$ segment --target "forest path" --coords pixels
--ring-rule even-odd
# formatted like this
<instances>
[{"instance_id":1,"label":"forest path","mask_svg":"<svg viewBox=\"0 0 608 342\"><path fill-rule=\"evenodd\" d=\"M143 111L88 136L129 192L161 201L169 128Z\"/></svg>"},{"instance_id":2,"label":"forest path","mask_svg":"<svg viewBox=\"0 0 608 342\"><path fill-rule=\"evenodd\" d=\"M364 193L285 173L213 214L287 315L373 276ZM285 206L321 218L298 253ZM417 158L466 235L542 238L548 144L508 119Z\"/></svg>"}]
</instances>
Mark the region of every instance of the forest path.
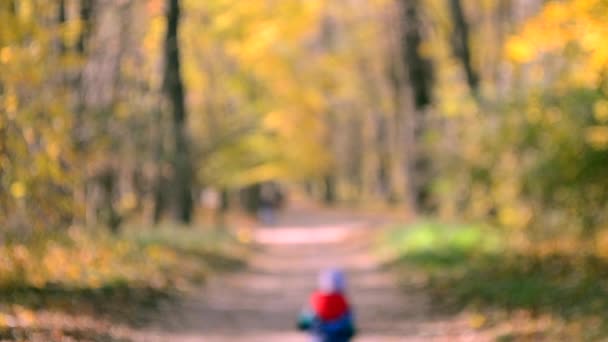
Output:
<instances>
[{"instance_id":1,"label":"forest path","mask_svg":"<svg viewBox=\"0 0 608 342\"><path fill-rule=\"evenodd\" d=\"M483 337L471 330L463 319L436 316L431 314L428 299L420 293L406 293L398 288L394 275L381 267L380 262L370 252L371 239L370 229L376 224L371 219L343 213L305 210L290 210L276 226L256 228L254 238L259 247L251 257L248 268L236 273L220 275L211 279L201 292L183 301L178 307L164 313L151 331L143 332L139 338L143 341L169 341L173 342L208 341L285 342L307 341L307 336L294 330L297 314L315 286L319 270L329 267L340 267L346 271L348 279L348 292L355 311L359 334L355 341L485 341Z\"/></svg>"}]
</instances>

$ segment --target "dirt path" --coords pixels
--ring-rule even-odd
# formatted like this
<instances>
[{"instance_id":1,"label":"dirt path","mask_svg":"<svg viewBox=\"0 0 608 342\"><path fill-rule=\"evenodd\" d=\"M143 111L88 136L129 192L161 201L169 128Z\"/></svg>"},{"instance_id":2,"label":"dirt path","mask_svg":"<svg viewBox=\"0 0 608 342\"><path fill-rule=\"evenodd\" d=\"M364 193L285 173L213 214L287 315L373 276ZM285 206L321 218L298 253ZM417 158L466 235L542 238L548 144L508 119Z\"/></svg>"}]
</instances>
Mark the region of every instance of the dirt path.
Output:
<instances>
[{"instance_id":1,"label":"dirt path","mask_svg":"<svg viewBox=\"0 0 608 342\"><path fill-rule=\"evenodd\" d=\"M335 265L346 270L349 283L349 293L352 299L360 332L359 341L483 341L482 337L474 334L461 319L432 318L426 298L419 294L407 294L397 288L393 275L382 269L369 252L369 219L358 218L343 214L296 211L291 213L276 226L256 229L255 240L261 247L252 257L249 268L241 272L212 279L202 292L183 302L178 310L168 311L156 325L155 329L140 336L142 341L209 341L286 342L307 341L307 337L294 330L295 319L298 312L315 285L318 270Z\"/></svg>"}]
</instances>

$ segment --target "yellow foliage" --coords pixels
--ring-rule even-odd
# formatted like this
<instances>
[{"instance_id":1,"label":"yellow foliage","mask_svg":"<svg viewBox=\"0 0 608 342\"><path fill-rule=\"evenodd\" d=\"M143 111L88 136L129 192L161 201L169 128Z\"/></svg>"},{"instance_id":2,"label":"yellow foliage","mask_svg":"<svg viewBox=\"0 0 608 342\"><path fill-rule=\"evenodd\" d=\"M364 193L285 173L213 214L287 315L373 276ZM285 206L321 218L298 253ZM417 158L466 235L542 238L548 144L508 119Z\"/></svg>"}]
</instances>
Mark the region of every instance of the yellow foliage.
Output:
<instances>
[{"instance_id":1,"label":"yellow foliage","mask_svg":"<svg viewBox=\"0 0 608 342\"><path fill-rule=\"evenodd\" d=\"M607 259L608 259L608 230L602 228L596 237L595 242L595 253L602 258Z\"/></svg>"},{"instance_id":2,"label":"yellow foliage","mask_svg":"<svg viewBox=\"0 0 608 342\"><path fill-rule=\"evenodd\" d=\"M605 18L608 14L608 6L604 0L574 0L563 2L550 2L546 4L540 14L525 24L518 34L510 38L505 45L506 54L513 61L517 63L528 63L547 53L561 54L570 46L575 46L579 49L574 58L578 65L570 74L572 80L584 85L592 85L596 84L599 74L608 67L608 46L607 42L608 32L608 22Z\"/></svg>"},{"instance_id":3,"label":"yellow foliage","mask_svg":"<svg viewBox=\"0 0 608 342\"><path fill-rule=\"evenodd\" d=\"M60 147L58 143L54 141L50 141L46 146L46 149L48 154L51 158L51 159L56 161L58 158L60 154Z\"/></svg>"},{"instance_id":4,"label":"yellow foliage","mask_svg":"<svg viewBox=\"0 0 608 342\"><path fill-rule=\"evenodd\" d=\"M19 199L24 197L26 193L26 189L25 185L21 182L15 182L11 185L10 190L12 196Z\"/></svg>"},{"instance_id":5,"label":"yellow foliage","mask_svg":"<svg viewBox=\"0 0 608 342\"><path fill-rule=\"evenodd\" d=\"M7 284L18 284L42 288L50 283L81 288L98 288L103 285L120 280L159 287L164 287L174 281L176 274L191 276L187 273L196 273L196 277L202 276L207 266L201 263L200 259L182 251L181 247L172 245L170 241L159 241L155 243L142 245L137 239L110 236L105 234L97 234L72 228L67 236L63 236L57 240L50 238L26 244L9 245L8 247L0 247L0 286ZM20 311L16 316L23 322L33 322L27 311ZM208 246L191 246L193 251L206 250ZM178 236L180 232L172 232L170 236ZM220 242L214 240L211 244Z\"/></svg>"},{"instance_id":6,"label":"yellow foliage","mask_svg":"<svg viewBox=\"0 0 608 342\"><path fill-rule=\"evenodd\" d=\"M320 172L319 164L310 162L322 149L322 123L327 95L318 91L319 78L315 76L326 66L312 61L303 62L297 56L314 55L306 46L312 40L317 39L318 23L324 13L325 0L295 1L250 1L216 0L205 6L196 1L185 1L184 6L190 15L184 17L182 30L190 35L201 35L195 39L189 40L183 51L186 87L192 95L189 99L193 109L205 114L200 118L193 119L197 130L203 130L211 145L215 135L221 140L222 128L232 126L232 122L224 121L217 108L225 109L224 103L243 103L243 108L237 108L241 122L256 120L261 123L254 133L238 136L234 141L256 155L254 163L240 163L230 160L231 149L217 152L213 161L203 162L203 168L222 168L222 175L213 176L218 182L243 185L255 181L287 176L295 178ZM200 16L208 18L209 22L201 27ZM244 77L233 70L244 70L248 76ZM250 99L251 92L257 93L255 100ZM296 155L303 158L294 163ZM297 169L298 177L291 173Z\"/></svg>"},{"instance_id":7,"label":"yellow foliage","mask_svg":"<svg viewBox=\"0 0 608 342\"><path fill-rule=\"evenodd\" d=\"M253 234L251 229L249 228L243 227L239 229L238 228L236 236L238 240L242 243L251 243L253 239Z\"/></svg>"},{"instance_id":8,"label":"yellow foliage","mask_svg":"<svg viewBox=\"0 0 608 342\"><path fill-rule=\"evenodd\" d=\"M76 43L83 29L84 23L79 20L70 20L65 23L63 27L61 27L60 38L66 46L74 46Z\"/></svg>"},{"instance_id":9,"label":"yellow foliage","mask_svg":"<svg viewBox=\"0 0 608 342\"><path fill-rule=\"evenodd\" d=\"M608 100L602 99L603 100L598 100L594 105L594 115L595 119L599 122L604 123L608 121Z\"/></svg>"},{"instance_id":10,"label":"yellow foliage","mask_svg":"<svg viewBox=\"0 0 608 342\"><path fill-rule=\"evenodd\" d=\"M12 327L16 325L12 316L5 313L0 312L0 328Z\"/></svg>"},{"instance_id":11,"label":"yellow foliage","mask_svg":"<svg viewBox=\"0 0 608 342\"><path fill-rule=\"evenodd\" d=\"M520 63L524 63L529 62L535 58L537 52L533 44L520 37L513 37L507 42L506 47L506 51L507 55L512 61Z\"/></svg>"},{"instance_id":12,"label":"yellow foliage","mask_svg":"<svg viewBox=\"0 0 608 342\"><path fill-rule=\"evenodd\" d=\"M471 314L468 319L468 323L470 327L474 329L478 329L482 328L485 324L487 320L486 316L482 314L478 313L474 313L476 314Z\"/></svg>"},{"instance_id":13,"label":"yellow foliage","mask_svg":"<svg viewBox=\"0 0 608 342\"><path fill-rule=\"evenodd\" d=\"M267 181L275 179L283 179L287 177L286 170L282 165L274 163L269 163L254 167L251 169L244 172L238 177L237 184L249 184Z\"/></svg>"},{"instance_id":14,"label":"yellow foliage","mask_svg":"<svg viewBox=\"0 0 608 342\"><path fill-rule=\"evenodd\" d=\"M597 149L604 149L608 148L608 126L593 126L586 129L585 136L586 141L593 147Z\"/></svg>"},{"instance_id":15,"label":"yellow foliage","mask_svg":"<svg viewBox=\"0 0 608 342\"><path fill-rule=\"evenodd\" d=\"M2 47L4 48L0 49L0 62L4 64L8 64L11 60L12 54L12 52L10 47Z\"/></svg>"},{"instance_id":16,"label":"yellow foliage","mask_svg":"<svg viewBox=\"0 0 608 342\"><path fill-rule=\"evenodd\" d=\"M507 205L500 208L498 214L499 223L507 227L519 229L525 228L528 223L532 217L532 213L530 209L522 205Z\"/></svg>"},{"instance_id":17,"label":"yellow foliage","mask_svg":"<svg viewBox=\"0 0 608 342\"><path fill-rule=\"evenodd\" d=\"M4 108L11 118L13 117L15 113L18 108L18 101L17 96L13 93L9 91L8 91L6 95L4 97L5 102L4 104Z\"/></svg>"},{"instance_id":18,"label":"yellow foliage","mask_svg":"<svg viewBox=\"0 0 608 342\"><path fill-rule=\"evenodd\" d=\"M131 210L135 208L137 206L137 202L138 202L136 194L133 192L129 192L125 194L121 197L118 207L119 206L120 210L125 211Z\"/></svg>"}]
</instances>

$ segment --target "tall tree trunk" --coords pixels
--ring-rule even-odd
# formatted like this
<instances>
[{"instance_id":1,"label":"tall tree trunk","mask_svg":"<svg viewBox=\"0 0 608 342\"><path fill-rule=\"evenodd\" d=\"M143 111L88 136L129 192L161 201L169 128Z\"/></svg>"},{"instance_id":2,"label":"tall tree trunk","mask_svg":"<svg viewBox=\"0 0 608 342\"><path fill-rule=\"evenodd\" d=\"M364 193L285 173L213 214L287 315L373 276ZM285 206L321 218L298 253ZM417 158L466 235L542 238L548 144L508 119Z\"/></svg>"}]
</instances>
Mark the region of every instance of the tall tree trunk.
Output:
<instances>
[{"instance_id":1,"label":"tall tree trunk","mask_svg":"<svg viewBox=\"0 0 608 342\"><path fill-rule=\"evenodd\" d=\"M154 125L151 131L151 140L154 146L152 153L155 166L155 171L152 188L152 196L153 206L152 219L154 224L158 224L162 218L166 210L167 198L166 194L167 190L167 179L164 173L165 154L166 127L165 129L163 114L161 110L157 110L153 112Z\"/></svg>"},{"instance_id":2,"label":"tall tree trunk","mask_svg":"<svg viewBox=\"0 0 608 342\"><path fill-rule=\"evenodd\" d=\"M465 73L468 86L476 97L478 94L479 78L472 65L469 35L469 26L464 14L460 0L449 0L450 4L450 10L454 28L453 26L452 46L454 54L460 61L462 63Z\"/></svg>"},{"instance_id":3,"label":"tall tree trunk","mask_svg":"<svg viewBox=\"0 0 608 342\"><path fill-rule=\"evenodd\" d=\"M412 97L412 101L405 100L400 102L401 110L407 110L404 126L407 155L405 159L407 165L403 168L406 169L411 210L415 212L423 208L428 197L429 183L429 158L424 151L422 139L424 134L426 117L426 109L432 100L433 69L431 61L423 56L420 51L420 46L423 40L423 25L420 15L421 2L417 0L402 0L401 29L401 54L406 76L407 84L400 84L397 89L399 95Z\"/></svg>"},{"instance_id":4,"label":"tall tree trunk","mask_svg":"<svg viewBox=\"0 0 608 342\"><path fill-rule=\"evenodd\" d=\"M326 204L330 205L335 203L337 199L336 189L336 185L338 174L336 165L338 161L336 159L336 163L331 165L330 169L326 171L325 175L323 177L323 181L324 185L323 190L323 199ZM337 148L338 142L336 138L336 131L338 126L335 114L332 108L324 117L325 123L327 128L327 131L324 142L333 155L337 156Z\"/></svg>"},{"instance_id":5,"label":"tall tree trunk","mask_svg":"<svg viewBox=\"0 0 608 342\"><path fill-rule=\"evenodd\" d=\"M179 0L167 0L167 26L164 50L165 63L164 74L164 82L163 86L167 102L172 114L174 145L174 154L172 158L173 173L174 207L175 218L184 223L191 222L193 203L191 191L192 179L192 173L185 124L186 114L183 85L180 73L180 64L178 31L180 15Z\"/></svg>"},{"instance_id":6,"label":"tall tree trunk","mask_svg":"<svg viewBox=\"0 0 608 342\"><path fill-rule=\"evenodd\" d=\"M86 62L73 73L69 75L70 88L74 89L73 110L74 115L72 133L72 141L76 155L84 160L88 160L89 156L87 152L87 144L90 138L86 132L86 127L85 112L89 109L86 102L86 90L85 71L90 61L87 57L87 52L93 33L93 19L96 14L94 11L95 0L79 0L79 7L78 18L83 25L78 37L77 43L75 49L76 54ZM96 177L90 177L84 172L79 175L81 184L75 188L74 195L75 203L80 206L83 206L84 215L80 218L77 214L74 218L76 224L91 224L97 221L97 205L95 202L95 196L90 193L97 185L97 181ZM68 1L63 5L68 5Z\"/></svg>"},{"instance_id":7,"label":"tall tree trunk","mask_svg":"<svg viewBox=\"0 0 608 342\"><path fill-rule=\"evenodd\" d=\"M87 44L90 36L92 32L92 24L94 5L94 0L80 0L80 11L79 15L83 26L77 42L76 48L79 54L83 55L87 48Z\"/></svg>"},{"instance_id":8,"label":"tall tree trunk","mask_svg":"<svg viewBox=\"0 0 608 342\"><path fill-rule=\"evenodd\" d=\"M423 40L423 24L420 17L420 1L416 0L403 0L402 37L402 51L407 73L408 80L412 88L414 99L414 103L417 110L422 110L432 102L432 93L433 73L431 61L423 56L420 52L420 46Z\"/></svg>"},{"instance_id":9,"label":"tall tree trunk","mask_svg":"<svg viewBox=\"0 0 608 342\"><path fill-rule=\"evenodd\" d=\"M59 1L57 9L57 23L61 30L63 29L63 25L65 24L66 20L66 7L65 0L59 0ZM64 55L66 51L66 47L62 38L61 35L57 39L57 46L59 53L60 56Z\"/></svg>"}]
</instances>

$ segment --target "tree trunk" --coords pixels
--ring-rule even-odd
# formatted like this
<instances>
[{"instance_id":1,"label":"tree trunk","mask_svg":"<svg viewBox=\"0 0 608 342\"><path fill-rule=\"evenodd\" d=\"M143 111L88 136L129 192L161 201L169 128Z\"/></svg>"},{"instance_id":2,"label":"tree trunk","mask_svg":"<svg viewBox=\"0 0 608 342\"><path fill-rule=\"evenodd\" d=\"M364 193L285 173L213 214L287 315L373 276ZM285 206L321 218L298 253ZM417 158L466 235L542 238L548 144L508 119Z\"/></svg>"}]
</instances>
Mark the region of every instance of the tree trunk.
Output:
<instances>
[{"instance_id":1,"label":"tree trunk","mask_svg":"<svg viewBox=\"0 0 608 342\"><path fill-rule=\"evenodd\" d=\"M117 211L114 205L115 201L115 191L117 180L116 170L111 167L102 170L98 178L98 182L100 187L102 199L98 205L98 215L106 226L109 227L112 233L118 233L122 218Z\"/></svg>"},{"instance_id":2,"label":"tree trunk","mask_svg":"<svg viewBox=\"0 0 608 342\"><path fill-rule=\"evenodd\" d=\"M185 124L186 114L183 85L180 73L180 64L178 30L180 17L179 0L167 0L167 26L164 50L165 63L164 74L164 90L168 106L172 114L174 145L174 153L172 159L173 172L174 210L175 218L184 223L190 222L192 217L193 203L191 190L192 174Z\"/></svg>"},{"instance_id":3,"label":"tree trunk","mask_svg":"<svg viewBox=\"0 0 608 342\"><path fill-rule=\"evenodd\" d=\"M155 110L153 114L154 125L150 133L150 141L153 141L154 147L152 153L155 166L155 171L152 182L152 199L153 205L152 218L153 224L158 224L163 217L167 206L167 178L164 171L166 150L166 131L165 119L161 110Z\"/></svg>"},{"instance_id":4,"label":"tree trunk","mask_svg":"<svg viewBox=\"0 0 608 342\"><path fill-rule=\"evenodd\" d=\"M401 110L405 110L404 135L407 154L404 167L406 175L411 209L414 213L424 208L428 197L429 183L429 158L425 152L422 140L425 131L426 109L432 100L433 70L431 61L423 56L420 51L420 46L423 40L423 24L420 17L420 0L402 0L401 33L401 47L400 51L407 84L402 84L397 76L397 96L410 97L411 101L406 98L398 102Z\"/></svg>"},{"instance_id":5,"label":"tree trunk","mask_svg":"<svg viewBox=\"0 0 608 342\"><path fill-rule=\"evenodd\" d=\"M163 167L162 162L163 161L157 160L158 165L157 170L156 177L154 181L153 188L153 212L152 219L154 224L159 224L162 218L166 208L167 204L167 198L166 193L168 189L166 185L167 183L162 171Z\"/></svg>"},{"instance_id":6,"label":"tree trunk","mask_svg":"<svg viewBox=\"0 0 608 342\"><path fill-rule=\"evenodd\" d=\"M59 0L57 11L57 18L58 26L59 26L61 30L66 21L66 7L65 0ZM57 39L57 46L60 57L64 55L66 51L66 47L63 40L61 36L60 35Z\"/></svg>"},{"instance_id":7,"label":"tree trunk","mask_svg":"<svg viewBox=\"0 0 608 342\"><path fill-rule=\"evenodd\" d=\"M417 110L422 110L431 103L432 97L432 93L433 73L431 61L423 57L420 52L420 48L423 38L423 26L420 17L420 1L416 0L405 0L403 6L402 31L402 51L407 73L408 79L413 91L414 99L414 103Z\"/></svg>"},{"instance_id":8,"label":"tree trunk","mask_svg":"<svg viewBox=\"0 0 608 342\"><path fill-rule=\"evenodd\" d=\"M335 176L331 173L327 173L323 178L324 186L324 190L323 199L325 204L331 205L335 203L336 201L336 187Z\"/></svg>"},{"instance_id":9,"label":"tree trunk","mask_svg":"<svg viewBox=\"0 0 608 342\"><path fill-rule=\"evenodd\" d=\"M465 18L460 0L449 0L450 4L450 10L454 28L453 26L452 46L454 54L460 61L462 64L465 72L467 83L474 95L477 96L479 88L479 79L477 74L472 65L469 35L469 25Z\"/></svg>"},{"instance_id":10,"label":"tree trunk","mask_svg":"<svg viewBox=\"0 0 608 342\"><path fill-rule=\"evenodd\" d=\"M94 4L94 0L80 0L80 19L83 24L83 27L79 36L77 43L76 48L79 54L83 55L87 48L88 39L92 32L92 23Z\"/></svg>"}]
</instances>

